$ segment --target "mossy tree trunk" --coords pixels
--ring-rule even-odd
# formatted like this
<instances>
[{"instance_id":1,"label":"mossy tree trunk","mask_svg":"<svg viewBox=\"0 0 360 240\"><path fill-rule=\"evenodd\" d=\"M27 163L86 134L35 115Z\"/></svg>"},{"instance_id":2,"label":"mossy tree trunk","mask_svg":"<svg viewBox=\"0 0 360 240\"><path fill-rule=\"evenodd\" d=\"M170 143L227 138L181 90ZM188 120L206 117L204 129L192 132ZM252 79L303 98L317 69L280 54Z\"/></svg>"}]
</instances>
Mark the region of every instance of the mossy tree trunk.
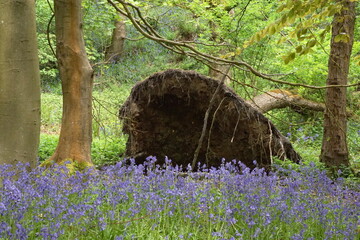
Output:
<instances>
[{"instance_id":1,"label":"mossy tree trunk","mask_svg":"<svg viewBox=\"0 0 360 240\"><path fill-rule=\"evenodd\" d=\"M35 21L35 2L32 0L0 0L0 7L1 11L0 18L0 163L15 164L19 162L30 163L31 167L35 167L38 148L40 131L40 82Z\"/></svg>"},{"instance_id":2,"label":"mossy tree trunk","mask_svg":"<svg viewBox=\"0 0 360 240\"><path fill-rule=\"evenodd\" d=\"M347 139L347 134L346 93L346 88L342 87L335 87L326 89L326 97L325 95L326 107L324 117L324 131L321 154L321 162L324 162L326 166L337 168L342 165L349 166ZM343 6L342 11L334 16L332 28L331 50L328 65L328 74L327 85L346 85L349 69L349 65L353 42L355 19L355 2L348 0L343 1L337 0L342 2Z\"/></svg>"},{"instance_id":3,"label":"mossy tree trunk","mask_svg":"<svg viewBox=\"0 0 360 240\"><path fill-rule=\"evenodd\" d=\"M70 160L87 166L92 165L91 156L92 128L92 97L93 71L86 54L82 30L81 0L55 0L56 42L56 51L60 75L62 84L63 100L63 107L62 122L58 146L49 160L59 163L65 160Z\"/></svg>"}]
</instances>

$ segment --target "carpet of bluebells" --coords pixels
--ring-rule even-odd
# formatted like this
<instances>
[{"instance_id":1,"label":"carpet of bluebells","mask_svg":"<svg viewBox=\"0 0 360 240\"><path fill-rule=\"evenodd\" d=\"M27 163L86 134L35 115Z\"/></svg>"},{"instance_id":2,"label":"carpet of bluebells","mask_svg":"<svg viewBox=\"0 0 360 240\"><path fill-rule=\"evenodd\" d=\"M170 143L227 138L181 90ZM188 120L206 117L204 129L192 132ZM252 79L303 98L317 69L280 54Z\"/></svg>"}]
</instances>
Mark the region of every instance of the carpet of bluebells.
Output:
<instances>
[{"instance_id":1,"label":"carpet of bluebells","mask_svg":"<svg viewBox=\"0 0 360 240\"><path fill-rule=\"evenodd\" d=\"M324 172L311 165L303 166L296 170L282 169L268 173L261 169L250 170L238 162L224 163L218 168L201 167L201 171L192 172L190 168L172 167L169 160L162 166L157 165L155 157L151 157L142 165L120 163L100 170L91 170L69 174L66 167L60 166L49 169L38 168L30 172L25 170L25 166L17 166L16 173L8 166L0 166L0 174L2 181L0 188L0 239L182 239L342 239L359 239L360 189L348 189L341 179L333 180L329 179Z\"/></svg>"}]
</instances>

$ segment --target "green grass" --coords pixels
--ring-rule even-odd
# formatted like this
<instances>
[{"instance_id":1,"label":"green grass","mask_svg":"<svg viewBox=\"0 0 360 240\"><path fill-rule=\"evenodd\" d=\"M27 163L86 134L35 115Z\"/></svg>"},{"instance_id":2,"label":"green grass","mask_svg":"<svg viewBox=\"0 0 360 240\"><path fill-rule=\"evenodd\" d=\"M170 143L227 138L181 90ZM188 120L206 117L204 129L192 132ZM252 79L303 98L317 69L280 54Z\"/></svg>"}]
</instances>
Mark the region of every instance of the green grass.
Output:
<instances>
[{"instance_id":1,"label":"green grass","mask_svg":"<svg viewBox=\"0 0 360 240\"><path fill-rule=\"evenodd\" d=\"M122 125L118 118L118 112L122 104L128 97L133 84L109 82L107 78L99 78L93 94L93 149L92 154L93 160L96 165L108 164L118 161L125 151L126 138L121 131ZM322 133L321 116L318 114L305 118L301 115L285 110L276 110L267 115L274 123L282 133L290 139L294 147L306 161L313 161L318 162L321 148L321 139ZM39 153L40 161L49 157L55 149L60 128L62 109L62 96L55 93L42 93L42 130ZM358 172L360 169L360 142L359 123L353 120L349 120L348 139L350 159L353 168Z\"/></svg>"},{"instance_id":2,"label":"green grass","mask_svg":"<svg viewBox=\"0 0 360 240\"><path fill-rule=\"evenodd\" d=\"M105 89L99 89L93 93L93 132L92 155L93 163L98 166L115 163L119 161L124 154L127 137L121 131L122 125L118 118L118 112L122 103L126 100L130 93L131 85L128 84L114 85ZM39 159L41 161L48 159L52 154L57 146L61 122L62 108L62 96L54 93L42 93L42 132L40 136Z\"/></svg>"},{"instance_id":3,"label":"green grass","mask_svg":"<svg viewBox=\"0 0 360 240\"><path fill-rule=\"evenodd\" d=\"M96 165L107 164L116 160L124 153L126 138L121 131L122 126L118 118L118 112L122 104L130 94L131 88L135 83L144 79L156 72L171 68L178 68L195 70L206 75L207 68L200 64L186 57L175 55L153 42L146 40L127 42L124 56L118 64L100 65L95 68L96 76L94 80L93 105L93 160ZM278 109L265 114L284 135L288 137L295 148L307 162L312 161L318 162L321 148L322 124L322 113L309 112L305 115L300 115L289 109ZM53 90L42 94L42 129L40 151L40 159L42 160L50 155L54 148L60 127L62 110L62 98L59 86L53 86ZM352 166L356 171L360 171L360 121L356 118L350 118L348 126L348 135L349 155ZM351 102L357 102L354 96Z\"/></svg>"}]
</instances>

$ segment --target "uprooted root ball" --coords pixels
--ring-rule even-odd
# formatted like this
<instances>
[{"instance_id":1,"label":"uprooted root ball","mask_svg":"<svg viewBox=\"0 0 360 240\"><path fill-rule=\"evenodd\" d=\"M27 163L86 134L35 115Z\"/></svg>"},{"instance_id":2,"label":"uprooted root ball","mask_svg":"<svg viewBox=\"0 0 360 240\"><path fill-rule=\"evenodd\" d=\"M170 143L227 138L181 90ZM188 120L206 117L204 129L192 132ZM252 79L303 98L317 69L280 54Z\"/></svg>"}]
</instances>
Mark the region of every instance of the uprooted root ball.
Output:
<instances>
[{"instance_id":1,"label":"uprooted root ball","mask_svg":"<svg viewBox=\"0 0 360 240\"><path fill-rule=\"evenodd\" d=\"M149 155L157 156L160 161L167 155L176 164L185 166L192 163L194 153L199 141L203 126L205 113L208 108L211 99L220 82L216 80L203 76L193 71L173 70L168 70L153 75L133 87L131 94L120 110L120 118L124 123L124 132L129 135L127 146L127 155L134 157L139 161L143 161ZM221 85L220 91L215 97L214 105L210 111L206 134L197 160L210 166L219 166L223 157L228 161L235 159L242 161L251 168L255 159L260 166L271 166L271 156L276 156L280 158L287 158L298 163L301 157L295 152L290 143L275 127L266 117L249 105L227 86Z\"/></svg>"}]
</instances>

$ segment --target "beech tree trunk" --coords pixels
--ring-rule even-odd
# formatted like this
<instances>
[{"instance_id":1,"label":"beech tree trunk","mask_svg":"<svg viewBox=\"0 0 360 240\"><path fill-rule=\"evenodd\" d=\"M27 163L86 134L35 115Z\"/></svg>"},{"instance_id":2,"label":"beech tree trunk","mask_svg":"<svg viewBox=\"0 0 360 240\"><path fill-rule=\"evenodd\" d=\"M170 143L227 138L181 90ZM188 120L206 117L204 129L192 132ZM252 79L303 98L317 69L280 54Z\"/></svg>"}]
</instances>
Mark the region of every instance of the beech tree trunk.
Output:
<instances>
[{"instance_id":1,"label":"beech tree trunk","mask_svg":"<svg viewBox=\"0 0 360 240\"><path fill-rule=\"evenodd\" d=\"M325 95L326 107L324 118L324 132L320 160L327 166L337 168L342 165L349 166L347 139L346 96L346 88L342 87L336 87L334 88L328 88ZM355 20L355 2L348 0L342 1L343 6L341 12L335 15L332 25L331 51L328 63L328 74L327 85L346 85L348 76L350 57L352 49Z\"/></svg>"},{"instance_id":2,"label":"beech tree trunk","mask_svg":"<svg viewBox=\"0 0 360 240\"><path fill-rule=\"evenodd\" d=\"M32 0L0 0L0 89L0 164L15 164L19 162L30 163L30 167L34 167L37 162L36 160L38 149L40 130L40 81L36 34L35 17L35 2Z\"/></svg>"},{"instance_id":3,"label":"beech tree trunk","mask_svg":"<svg viewBox=\"0 0 360 240\"><path fill-rule=\"evenodd\" d=\"M51 160L58 163L67 160L83 164L86 166L92 165L91 156L92 128L92 97L93 71L86 54L83 37L82 29L81 0L55 0L54 3L56 26L56 51L62 85L63 99L63 107L62 122L58 146L50 159Z\"/></svg>"},{"instance_id":4,"label":"beech tree trunk","mask_svg":"<svg viewBox=\"0 0 360 240\"><path fill-rule=\"evenodd\" d=\"M119 15L120 19L116 19L115 22L115 27L113 31L112 37L111 44L106 50L105 57L105 61L118 62L124 49L124 44L126 36L126 25L124 21L124 17L120 13Z\"/></svg>"}]
</instances>

